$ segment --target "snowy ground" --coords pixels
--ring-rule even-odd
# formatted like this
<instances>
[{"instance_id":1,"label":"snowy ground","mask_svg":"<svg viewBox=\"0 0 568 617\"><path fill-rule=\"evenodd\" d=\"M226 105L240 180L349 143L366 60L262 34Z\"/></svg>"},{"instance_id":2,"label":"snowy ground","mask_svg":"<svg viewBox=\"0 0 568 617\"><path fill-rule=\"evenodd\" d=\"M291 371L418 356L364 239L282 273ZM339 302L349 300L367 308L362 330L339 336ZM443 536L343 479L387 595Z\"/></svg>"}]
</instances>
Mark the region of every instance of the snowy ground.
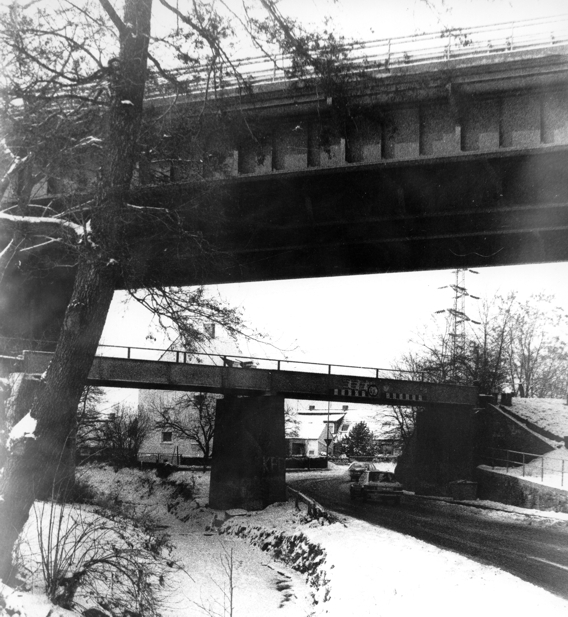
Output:
<instances>
[{"instance_id":1,"label":"snowy ground","mask_svg":"<svg viewBox=\"0 0 568 617\"><path fill-rule=\"evenodd\" d=\"M222 524L225 514L207 509L208 473L181 472L172 476L169 481L192 485L195 497L189 500L148 473L126 470L115 473L110 468L92 468L85 472L91 482L163 525L171 536L177 556L187 573L176 573L164 616L229 615L228 593L233 569L233 617L264 617L277 614L283 617L366 616L434 614L438 617L511 614L526 615L544 611L551 614L568 614L568 602L496 568L484 565L401 534L346 517L331 525L308 520L304 511L297 512L292 503L274 505L259 513L237 513ZM542 517L543 522L568 524L568 515L508 508L487 510L487 516L514 517L517 522ZM287 566L250 542L255 542L280 554ZM311 558L313 567L304 575L291 568L304 565ZM35 609L19 613L28 617L46 616ZM307 585L306 575L319 587ZM324 473L346 473L339 468Z\"/></svg>"},{"instance_id":2,"label":"snowy ground","mask_svg":"<svg viewBox=\"0 0 568 617\"><path fill-rule=\"evenodd\" d=\"M522 418L532 422L541 428L546 429L552 433L561 437L568 434L568 406L565 399L551 399L525 398L513 397L511 410Z\"/></svg>"}]
</instances>

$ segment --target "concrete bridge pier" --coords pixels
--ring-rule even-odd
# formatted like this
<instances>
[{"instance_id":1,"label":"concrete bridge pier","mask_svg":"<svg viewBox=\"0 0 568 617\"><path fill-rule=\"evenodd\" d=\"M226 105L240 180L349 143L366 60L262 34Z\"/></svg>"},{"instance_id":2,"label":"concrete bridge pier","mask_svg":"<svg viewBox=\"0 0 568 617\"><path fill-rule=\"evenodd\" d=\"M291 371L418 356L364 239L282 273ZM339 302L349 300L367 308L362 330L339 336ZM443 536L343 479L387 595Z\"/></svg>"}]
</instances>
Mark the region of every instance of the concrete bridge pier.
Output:
<instances>
[{"instance_id":1,"label":"concrete bridge pier","mask_svg":"<svg viewBox=\"0 0 568 617\"><path fill-rule=\"evenodd\" d=\"M212 461L209 504L214 509L242 508L248 510L260 510L273 503L286 500L285 467L286 448L284 422L284 398L280 396L267 396L247 397L228 396L217 402L215 428L214 455Z\"/></svg>"},{"instance_id":2,"label":"concrete bridge pier","mask_svg":"<svg viewBox=\"0 0 568 617\"><path fill-rule=\"evenodd\" d=\"M459 480L473 481L475 466L475 407L467 405L440 404L418 412L413 436L397 468L397 473L409 490L414 490L417 494L446 496L450 494L450 483Z\"/></svg>"}]
</instances>

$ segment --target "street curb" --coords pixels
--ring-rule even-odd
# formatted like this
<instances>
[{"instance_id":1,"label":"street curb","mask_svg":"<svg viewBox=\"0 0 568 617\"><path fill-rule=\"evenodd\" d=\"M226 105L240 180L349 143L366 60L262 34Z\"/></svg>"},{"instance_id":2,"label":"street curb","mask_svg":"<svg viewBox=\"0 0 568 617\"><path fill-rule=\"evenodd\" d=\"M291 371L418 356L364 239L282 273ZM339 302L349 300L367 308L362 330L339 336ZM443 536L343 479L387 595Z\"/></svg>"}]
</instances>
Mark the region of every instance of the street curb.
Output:
<instances>
[{"instance_id":1,"label":"street curb","mask_svg":"<svg viewBox=\"0 0 568 617\"><path fill-rule=\"evenodd\" d=\"M544 513L549 511L542 511L538 513L516 506L509 506L506 504L498 504L496 501L491 504L468 500L456 500L448 497L436 496L419 495L409 492L403 494L421 499L433 501L439 501L452 504L462 505L484 510L491 510L505 512L511 514L517 514L530 517L552 520L568 524L568 518L556 518L553 514L559 514L550 510L548 515Z\"/></svg>"}]
</instances>

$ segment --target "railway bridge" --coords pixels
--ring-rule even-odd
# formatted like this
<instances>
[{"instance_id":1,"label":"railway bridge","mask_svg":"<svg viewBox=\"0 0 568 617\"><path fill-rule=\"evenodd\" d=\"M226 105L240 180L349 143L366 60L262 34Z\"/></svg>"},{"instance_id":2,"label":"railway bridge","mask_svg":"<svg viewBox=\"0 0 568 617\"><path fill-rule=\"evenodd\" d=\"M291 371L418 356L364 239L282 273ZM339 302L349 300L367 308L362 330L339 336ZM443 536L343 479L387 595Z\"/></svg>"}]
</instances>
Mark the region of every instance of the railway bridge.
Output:
<instances>
[{"instance_id":1,"label":"railway bridge","mask_svg":"<svg viewBox=\"0 0 568 617\"><path fill-rule=\"evenodd\" d=\"M218 393L224 396L217 403L215 431L215 455L212 462L210 500L211 507L222 509L237 507L259 509L273 502L286 500L285 473L286 450L284 424L284 398L357 402L378 405L395 405L416 406L435 417L452 448L443 448L454 479L470 475L473 462L473 412L478 400L477 388L471 387L432 383L409 373L365 367L337 366L287 360L269 360L261 358L229 358L212 354L188 354L182 351L173 351L101 346L90 371L88 383L101 386ZM33 380L45 371L52 356L49 352L25 351L17 367L11 367Z\"/></svg>"}]
</instances>

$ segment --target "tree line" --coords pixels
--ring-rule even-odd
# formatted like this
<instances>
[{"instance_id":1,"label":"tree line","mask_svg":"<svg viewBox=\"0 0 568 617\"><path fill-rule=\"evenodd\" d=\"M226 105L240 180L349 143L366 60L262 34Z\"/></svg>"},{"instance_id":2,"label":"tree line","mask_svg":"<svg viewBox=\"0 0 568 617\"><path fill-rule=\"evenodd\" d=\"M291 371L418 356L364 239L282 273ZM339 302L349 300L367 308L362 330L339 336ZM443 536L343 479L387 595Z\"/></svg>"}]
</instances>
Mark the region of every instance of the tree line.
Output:
<instances>
[{"instance_id":1,"label":"tree line","mask_svg":"<svg viewBox=\"0 0 568 617\"><path fill-rule=\"evenodd\" d=\"M554 296L542 293L532 294L524 299L519 292L514 291L481 300L475 322L468 320L460 344L455 345L454 338L453 316L449 316L441 323L436 319L420 338L418 350L404 355L396 367L409 371L430 381L477 385L482 393L491 394L504 390L510 391L520 397L564 398L567 392L568 360L568 322L565 310L557 304Z\"/></svg>"}]
</instances>

